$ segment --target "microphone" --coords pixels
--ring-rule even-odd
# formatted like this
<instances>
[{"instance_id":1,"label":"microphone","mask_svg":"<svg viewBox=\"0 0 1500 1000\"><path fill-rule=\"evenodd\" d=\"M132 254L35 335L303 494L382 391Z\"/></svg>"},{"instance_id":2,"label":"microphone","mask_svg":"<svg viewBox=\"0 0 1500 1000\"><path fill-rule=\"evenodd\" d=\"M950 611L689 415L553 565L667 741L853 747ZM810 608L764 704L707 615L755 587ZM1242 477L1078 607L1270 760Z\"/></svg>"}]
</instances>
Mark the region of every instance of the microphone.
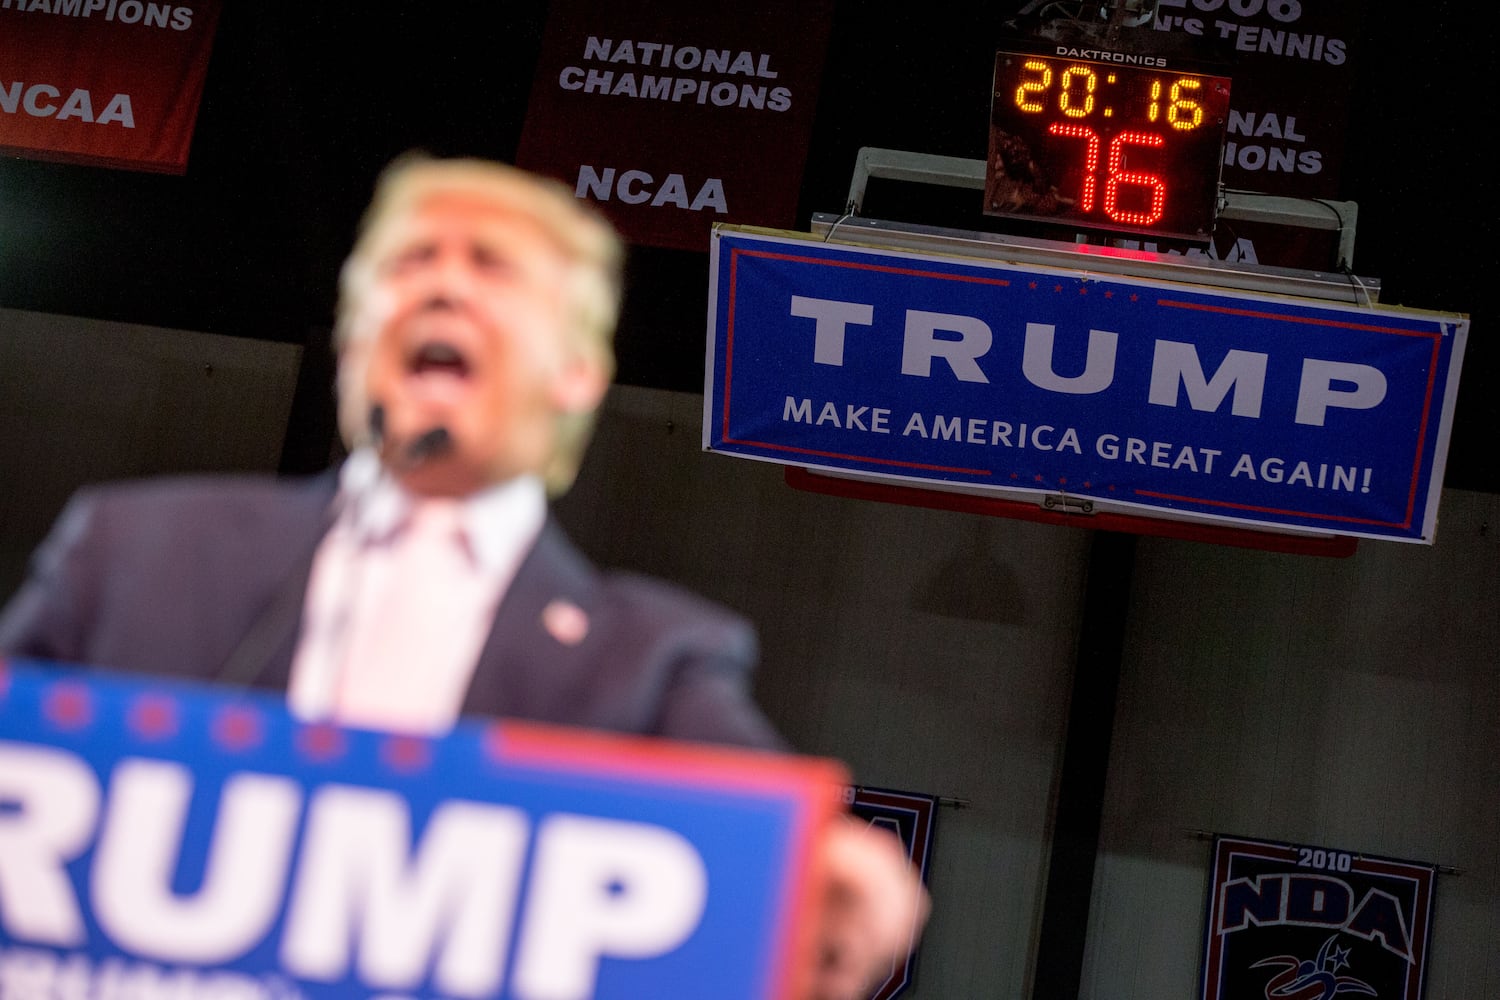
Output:
<instances>
[{"instance_id":1,"label":"microphone","mask_svg":"<svg viewBox=\"0 0 1500 1000\"><path fill-rule=\"evenodd\" d=\"M385 435L385 423L386 413L384 405L377 402L371 405L368 416L367 424L371 437L371 442L378 452L382 447Z\"/></svg>"},{"instance_id":2,"label":"microphone","mask_svg":"<svg viewBox=\"0 0 1500 1000\"><path fill-rule=\"evenodd\" d=\"M446 427L439 425L424 432L404 448L403 457L408 468L435 457L442 456L453 449L453 437Z\"/></svg>"},{"instance_id":3,"label":"microphone","mask_svg":"<svg viewBox=\"0 0 1500 1000\"><path fill-rule=\"evenodd\" d=\"M429 429L403 445L396 442L393 452L388 454L386 430L386 411L384 405L378 402L371 405L368 421L372 444L394 471L408 471L433 458L442 456L452 450L454 442L450 431L441 425Z\"/></svg>"},{"instance_id":4,"label":"microphone","mask_svg":"<svg viewBox=\"0 0 1500 1000\"><path fill-rule=\"evenodd\" d=\"M312 547L291 565L289 572L276 584L271 596L212 675L215 682L240 687L250 684L262 673L285 636L294 632L300 619L312 561L327 532L342 514L344 502L340 496L324 512L321 528L315 533ZM404 472L451 451L454 446L452 434L445 426L438 425L418 435L403 446L394 447L396 454L386 463L393 471ZM386 409L377 402L369 408L368 423L372 445L384 458L387 448Z\"/></svg>"}]
</instances>

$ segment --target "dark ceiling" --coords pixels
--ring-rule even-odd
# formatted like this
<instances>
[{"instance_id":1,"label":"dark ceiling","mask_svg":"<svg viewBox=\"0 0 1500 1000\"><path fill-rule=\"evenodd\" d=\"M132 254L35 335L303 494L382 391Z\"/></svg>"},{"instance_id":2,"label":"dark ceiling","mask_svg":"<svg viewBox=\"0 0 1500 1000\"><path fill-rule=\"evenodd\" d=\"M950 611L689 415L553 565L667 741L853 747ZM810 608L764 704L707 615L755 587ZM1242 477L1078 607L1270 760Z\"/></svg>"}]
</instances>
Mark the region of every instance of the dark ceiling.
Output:
<instances>
[{"instance_id":1,"label":"dark ceiling","mask_svg":"<svg viewBox=\"0 0 1500 1000\"><path fill-rule=\"evenodd\" d=\"M376 173L394 154L410 149L514 158L547 12L546 3L378 5L228 2L220 22L187 173L177 177L0 157L0 306L318 345L330 322L336 271ZM1487 332L1480 282L1496 276L1493 144L1480 131L1496 119L1485 107L1495 57L1449 2L1436 2L1397 16L1368 13L1358 35L1355 86L1340 197L1360 205L1354 271L1382 281L1382 302L1469 314L1473 318L1446 478L1447 486L1500 493L1500 464L1494 460L1500 364ZM990 74L1003 20L995 5L960 1L940 7L838 3L800 199L799 228L814 213L842 210L858 148L871 146L983 158ZM642 248L633 250L627 317L620 334L621 382L700 392L707 288L707 254Z\"/></svg>"}]
</instances>

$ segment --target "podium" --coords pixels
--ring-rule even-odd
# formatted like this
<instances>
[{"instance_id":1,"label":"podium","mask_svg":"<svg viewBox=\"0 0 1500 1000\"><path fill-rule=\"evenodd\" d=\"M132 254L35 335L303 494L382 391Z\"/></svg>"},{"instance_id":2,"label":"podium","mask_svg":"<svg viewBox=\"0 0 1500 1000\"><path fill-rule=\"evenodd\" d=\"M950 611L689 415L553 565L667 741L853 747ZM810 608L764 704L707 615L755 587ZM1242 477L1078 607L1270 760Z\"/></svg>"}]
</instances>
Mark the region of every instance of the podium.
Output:
<instances>
[{"instance_id":1,"label":"podium","mask_svg":"<svg viewBox=\"0 0 1500 1000\"><path fill-rule=\"evenodd\" d=\"M0 661L0 981L30 983L38 996L189 1000L268 1000L380 996L570 1000L654 997L791 998L809 967L820 883L813 838L839 808L848 775L832 761L593 733L523 722L463 720L446 736L430 739L304 723L289 715L280 696L29 661Z\"/></svg>"}]
</instances>

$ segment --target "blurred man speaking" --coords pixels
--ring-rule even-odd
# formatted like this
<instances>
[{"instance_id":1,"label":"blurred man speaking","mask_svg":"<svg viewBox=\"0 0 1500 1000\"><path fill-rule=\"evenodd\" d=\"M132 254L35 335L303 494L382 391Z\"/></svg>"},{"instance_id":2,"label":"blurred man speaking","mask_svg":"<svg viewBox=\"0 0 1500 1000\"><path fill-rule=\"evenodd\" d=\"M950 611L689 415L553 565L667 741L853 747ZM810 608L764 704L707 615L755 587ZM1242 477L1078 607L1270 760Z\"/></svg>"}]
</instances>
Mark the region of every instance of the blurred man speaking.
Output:
<instances>
[{"instance_id":1,"label":"blurred man speaking","mask_svg":"<svg viewBox=\"0 0 1500 1000\"><path fill-rule=\"evenodd\" d=\"M369 728L425 733L444 732L462 715L504 716L685 740L786 749L748 694L757 641L748 621L662 581L593 568L549 516L547 501L570 486L614 367L610 344L620 304L623 246L612 228L562 186L497 163L404 157L385 170L341 276L337 323L339 423L350 456L335 473L300 482L236 476L164 480L86 489L75 496L33 559L31 574L0 617L0 653L282 688L295 715ZM832 878L814 997L854 997L909 947L911 926L926 917L926 895L891 838L848 824L830 829L820 851Z\"/></svg>"}]
</instances>

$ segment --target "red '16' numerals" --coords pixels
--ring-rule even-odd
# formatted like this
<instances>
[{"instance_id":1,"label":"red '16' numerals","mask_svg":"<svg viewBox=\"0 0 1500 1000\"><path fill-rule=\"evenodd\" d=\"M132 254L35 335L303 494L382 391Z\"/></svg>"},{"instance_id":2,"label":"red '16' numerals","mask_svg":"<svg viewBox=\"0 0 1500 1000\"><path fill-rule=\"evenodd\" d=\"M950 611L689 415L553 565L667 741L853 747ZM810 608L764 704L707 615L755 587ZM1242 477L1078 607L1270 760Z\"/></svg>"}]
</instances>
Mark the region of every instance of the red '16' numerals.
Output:
<instances>
[{"instance_id":1,"label":"red '16' numerals","mask_svg":"<svg viewBox=\"0 0 1500 1000\"><path fill-rule=\"evenodd\" d=\"M1123 169L1126 146L1161 147L1166 140L1158 133L1125 130L1114 137L1108 147L1102 205L1103 213L1115 222L1139 226L1153 225L1163 217L1166 198L1166 182L1157 174ZM1084 178L1078 201L1079 211L1090 212L1095 209L1097 192L1101 141L1099 134L1086 126L1053 122L1048 130L1051 135L1082 140L1085 144L1084 161ZM1150 193L1150 208L1144 211L1132 211L1119 207L1120 188L1127 185L1148 189Z\"/></svg>"}]
</instances>

